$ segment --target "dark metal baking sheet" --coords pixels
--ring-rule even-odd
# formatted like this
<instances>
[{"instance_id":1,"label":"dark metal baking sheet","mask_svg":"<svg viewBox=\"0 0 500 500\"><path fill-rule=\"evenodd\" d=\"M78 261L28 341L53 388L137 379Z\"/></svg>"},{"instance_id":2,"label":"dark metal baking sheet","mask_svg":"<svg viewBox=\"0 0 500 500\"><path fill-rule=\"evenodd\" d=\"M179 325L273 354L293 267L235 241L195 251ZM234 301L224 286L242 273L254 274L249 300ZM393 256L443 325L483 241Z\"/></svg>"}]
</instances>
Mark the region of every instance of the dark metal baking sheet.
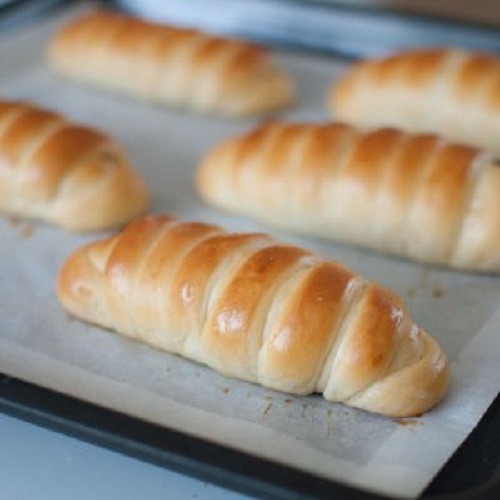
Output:
<instances>
[{"instance_id":1,"label":"dark metal baking sheet","mask_svg":"<svg viewBox=\"0 0 500 500\"><path fill-rule=\"evenodd\" d=\"M0 411L8 414L130 456L260 498L273 499L302 499L337 498L357 500L381 500L387 497L352 488L339 482L329 481L284 465L270 462L257 457L164 427L159 426L110 410L4 375L0 375ZM500 399L498 395L479 424L424 491L420 498L448 500L468 500L500 498Z\"/></svg>"},{"instance_id":2,"label":"dark metal baking sheet","mask_svg":"<svg viewBox=\"0 0 500 500\"><path fill-rule=\"evenodd\" d=\"M64 0L8 0L4 1L0 1L0 31L11 30L15 29L29 21L33 21L43 16L49 15L58 7L69 2Z\"/></svg>"},{"instance_id":3,"label":"dark metal baking sheet","mask_svg":"<svg viewBox=\"0 0 500 500\"><path fill-rule=\"evenodd\" d=\"M127 10L134 14L173 23L256 40L269 45L284 46L338 54L349 57L370 57L417 46L437 46L448 45L476 50L500 52L500 33L498 27L493 24L480 23L390 9L378 3L362 6L347 2L330 2L318 0L299 1L295 0L172 0L168 2L132 0L108 0L103 3ZM500 22L500 8L496 21Z\"/></svg>"},{"instance_id":4,"label":"dark metal baking sheet","mask_svg":"<svg viewBox=\"0 0 500 500\"><path fill-rule=\"evenodd\" d=\"M379 499L383 497L351 488L340 483L325 480L286 466L274 463L167 428L158 426L112 411L3 375L0 379L0 411L19 417L126 454L258 496L269 498L331 498L335 495L343 498L362 499ZM475 430L451 458L421 496L453 499L500 498L500 402L498 396ZM22 18L14 16L8 18L13 22ZM54 5L60 2L45 2Z\"/></svg>"}]
</instances>

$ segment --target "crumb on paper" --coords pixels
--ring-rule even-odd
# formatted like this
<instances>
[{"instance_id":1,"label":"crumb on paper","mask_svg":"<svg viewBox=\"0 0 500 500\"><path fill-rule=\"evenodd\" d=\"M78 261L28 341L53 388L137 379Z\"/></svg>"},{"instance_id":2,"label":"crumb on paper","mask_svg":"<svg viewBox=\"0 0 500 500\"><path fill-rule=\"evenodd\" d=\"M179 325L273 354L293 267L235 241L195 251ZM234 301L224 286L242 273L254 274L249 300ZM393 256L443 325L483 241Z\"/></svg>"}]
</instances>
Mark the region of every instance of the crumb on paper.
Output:
<instances>
[{"instance_id":1,"label":"crumb on paper","mask_svg":"<svg viewBox=\"0 0 500 500\"><path fill-rule=\"evenodd\" d=\"M23 220L19 217L15 216L8 216L7 219L8 222L11 226L16 227L20 225L22 221Z\"/></svg>"},{"instance_id":2,"label":"crumb on paper","mask_svg":"<svg viewBox=\"0 0 500 500\"><path fill-rule=\"evenodd\" d=\"M21 225L20 232L20 233L23 238L27 238L33 235L35 231L35 225L32 223L25 223Z\"/></svg>"},{"instance_id":3,"label":"crumb on paper","mask_svg":"<svg viewBox=\"0 0 500 500\"><path fill-rule=\"evenodd\" d=\"M263 418L266 417L269 412L272 408L273 404L272 402L269 402L264 409L261 414L262 419Z\"/></svg>"},{"instance_id":4,"label":"crumb on paper","mask_svg":"<svg viewBox=\"0 0 500 500\"><path fill-rule=\"evenodd\" d=\"M416 425L420 423L420 420L417 418L392 418L393 422L403 427L411 427Z\"/></svg>"},{"instance_id":5,"label":"crumb on paper","mask_svg":"<svg viewBox=\"0 0 500 500\"><path fill-rule=\"evenodd\" d=\"M14 228L19 230L19 233L22 238L27 238L33 235L35 231L35 224L31 221L26 220L21 217L15 216L8 216L7 219L8 223Z\"/></svg>"},{"instance_id":6,"label":"crumb on paper","mask_svg":"<svg viewBox=\"0 0 500 500\"><path fill-rule=\"evenodd\" d=\"M435 298L441 298L443 297L445 293L445 289L441 286L439 285L435 285L430 292L432 297ZM411 287L409 288L408 288L406 293L408 297L415 297L417 294L418 287ZM422 289L423 292L427 290L423 289Z\"/></svg>"}]
</instances>

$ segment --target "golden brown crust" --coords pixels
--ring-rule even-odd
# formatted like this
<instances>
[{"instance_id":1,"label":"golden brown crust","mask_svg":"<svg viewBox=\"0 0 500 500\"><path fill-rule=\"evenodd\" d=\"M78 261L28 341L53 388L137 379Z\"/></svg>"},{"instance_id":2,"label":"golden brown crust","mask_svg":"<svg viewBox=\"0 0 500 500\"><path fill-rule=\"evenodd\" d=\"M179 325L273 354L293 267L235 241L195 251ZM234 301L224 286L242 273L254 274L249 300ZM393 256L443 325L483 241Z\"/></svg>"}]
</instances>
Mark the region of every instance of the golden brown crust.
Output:
<instances>
[{"instance_id":1,"label":"golden brown crust","mask_svg":"<svg viewBox=\"0 0 500 500\"><path fill-rule=\"evenodd\" d=\"M145 210L148 202L147 190L142 180L129 166L120 147L110 138L98 131L67 122L62 116L26 103L0 101L0 210L8 214L43 220L75 231L94 230L115 226L124 223Z\"/></svg>"},{"instance_id":2,"label":"golden brown crust","mask_svg":"<svg viewBox=\"0 0 500 500\"><path fill-rule=\"evenodd\" d=\"M407 51L380 59L365 60L353 65L340 79L334 82L329 97L329 108L334 117L357 125L370 127L393 126L415 132L433 132L452 140L490 149L495 153L500 153L498 138L500 134L500 59L492 55L445 48Z\"/></svg>"},{"instance_id":3,"label":"golden brown crust","mask_svg":"<svg viewBox=\"0 0 500 500\"><path fill-rule=\"evenodd\" d=\"M55 35L49 49L49 63L61 74L75 79L146 99L206 112L212 112L225 115L242 115L265 112L281 108L289 104L293 100L294 91L291 79L280 69L267 50L246 42L214 36L198 31L157 24L122 14L105 11L97 11L77 19L66 26Z\"/></svg>"},{"instance_id":4,"label":"golden brown crust","mask_svg":"<svg viewBox=\"0 0 500 500\"><path fill-rule=\"evenodd\" d=\"M500 272L500 212L493 192L499 187L500 169L488 155L475 148L449 143L431 134L409 134L390 128L362 131L341 123L329 124L284 124L274 123L262 126L248 134L227 140L210 151L201 162L196 179L197 189L203 199L219 208L259 218L266 223L301 232L360 245L422 261L460 268Z\"/></svg>"},{"instance_id":5,"label":"golden brown crust","mask_svg":"<svg viewBox=\"0 0 500 500\"><path fill-rule=\"evenodd\" d=\"M121 232L105 240L89 244L75 251L64 264L58 278L57 291L60 302L69 312L83 319L205 364L227 375L257 383L276 390L299 394L321 392L329 401L351 402L356 407L395 416L409 416L424 412L439 402L447 390L448 368L444 354L432 339L415 325L401 300L377 284L367 282L350 270L332 261L326 261L303 249L278 242L263 234L230 234L217 227L199 223L180 223L166 216L152 215L133 221Z\"/></svg>"}]
</instances>

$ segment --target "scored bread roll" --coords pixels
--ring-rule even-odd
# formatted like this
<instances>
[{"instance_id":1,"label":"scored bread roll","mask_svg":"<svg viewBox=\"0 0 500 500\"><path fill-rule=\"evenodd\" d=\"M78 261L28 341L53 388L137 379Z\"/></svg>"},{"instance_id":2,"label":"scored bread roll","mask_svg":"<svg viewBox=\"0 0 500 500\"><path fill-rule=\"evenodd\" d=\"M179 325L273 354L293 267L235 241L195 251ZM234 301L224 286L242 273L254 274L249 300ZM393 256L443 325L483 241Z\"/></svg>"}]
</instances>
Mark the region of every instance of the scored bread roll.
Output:
<instances>
[{"instance_id":1,"label":"scored bread roll","mask_svg":"<svg viewBox=\"0 0 500 500\"><path fill-rule=\"evenodd\" d=\"M125 222L147 209L149 195L143 180L128 164L122 149L108 136L96 130L68 122L64 117L54 112L23 102L0 100L0 212L11 215L42 220L75 231L95 230L116 226Z\"/></svg>"},{"instance_id":2,"label":"scored bread roll","mask_svg":"<svg viewBox=\"0 0 500 500\"><path fill-rule=\"evenodd\" d=\"M434 132L452 140L490 149L496 154L500 154L500 58L491 55L455 49L437 48L407 51L379 59L368 59L352 65L340 79L334 82L329 97L329 106L334 119L368 127L393 126L416 132Z\"/></svg>"},{"instance_id":3,"label":"scored bread roll","mask_svg":"<svg viewBox=\"0 0 500 500\"><path fill-rule=\"evenodd\" d=\"M207 365L224 374L284 392L298 394L321 393L328 400L391 416L412 416L427 411L443 398L448 386L448 362L438 344L414 322L400 298L379 285L368 281L337 263L325 260L304 249L281 243L264 234L247 233L231 234L216 226L196 222L182 223L163 215L151 215L133 221L120 233L77 249L64 263L57 280L57 296L66 310L80 318L159 348Z\"/></svg>"},{"instance_id":4,"label":"scored bread roll","mask_svg":"<svg viewBox=\"0 0 500 500\"><path fill-rule=\"evenodd\" d=\"M204 200L221 209L258 218L264 223L303 233L355 244L417 260L459 268L500 272L500 168L488 154L475 148L449 143L436 136L427 134L410 134L391 128L363 131L342 123L324 124L287 124L273 123L259 127L250 133L224 141L206 154L201 163L196 176L197 190Z\"/></svg>"},{"instance_id":5,"label":"scored bread roll","mask_svg":"<svg viewBox=\"0 0 500 500\"><path fill-rule=\"evenodd\" d=\"M127 15L108 11L96 11L74 20L57 32L49 46L49 63L62 75L148 100L224 115L245 115L279 109L289 104L294 96L294 87L291 79L278 65L268 50L248 42L220 37L194 30L154 23Z\"/></svg>"}]
</instances>

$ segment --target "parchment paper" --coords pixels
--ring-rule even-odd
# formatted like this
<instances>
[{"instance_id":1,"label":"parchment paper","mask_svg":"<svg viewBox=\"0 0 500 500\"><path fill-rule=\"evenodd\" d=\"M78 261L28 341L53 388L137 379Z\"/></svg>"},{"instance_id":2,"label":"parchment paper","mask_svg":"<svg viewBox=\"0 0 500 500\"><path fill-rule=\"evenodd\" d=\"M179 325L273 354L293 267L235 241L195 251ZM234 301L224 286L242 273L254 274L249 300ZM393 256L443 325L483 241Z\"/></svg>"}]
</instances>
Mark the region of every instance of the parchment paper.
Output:
<instances>
[{"instance_id":1,"label":"parchment paper","mask_svg":"<svg viewBox=\"0 0 500 500\"><path fill-rule=\"evenodd\" d=\"M153 211L170 213L182 219L215 222L234 230L265 230L282 239L314 250L325 257L336 259L404 296L416 320L438 340L451 359L452 385L448 398L433 411L417 419L393 420L327 402L318 396L294 397L223 377L209 369L167 353L163 353L70 318L57 303L53 282L63 260L75 247L104 234L76 235L48 226L6 217L0 218L0 371L141 418L348 484L399 497L416 497L471 431L500 389L500 307L500 277L463 273L417 264L351 247L275 231L243 218L222 214L204 205L197 197L192 185L192 176L202 153L222 139L254 127L256 120L227 121L154 106L63 81L49 71L44 60L44 49L53 30L77 11L71 11L0 37L0 98L23 98L59 111L80 122L94 125L114 135L124 145L134 165L141 171L152 188ZM282 117L287 120L328 120L324 105L327 88L347 63L330 58L285 52L277 55L297 80L301 93L298 105Z\"/></svg>"}]
</instances>

